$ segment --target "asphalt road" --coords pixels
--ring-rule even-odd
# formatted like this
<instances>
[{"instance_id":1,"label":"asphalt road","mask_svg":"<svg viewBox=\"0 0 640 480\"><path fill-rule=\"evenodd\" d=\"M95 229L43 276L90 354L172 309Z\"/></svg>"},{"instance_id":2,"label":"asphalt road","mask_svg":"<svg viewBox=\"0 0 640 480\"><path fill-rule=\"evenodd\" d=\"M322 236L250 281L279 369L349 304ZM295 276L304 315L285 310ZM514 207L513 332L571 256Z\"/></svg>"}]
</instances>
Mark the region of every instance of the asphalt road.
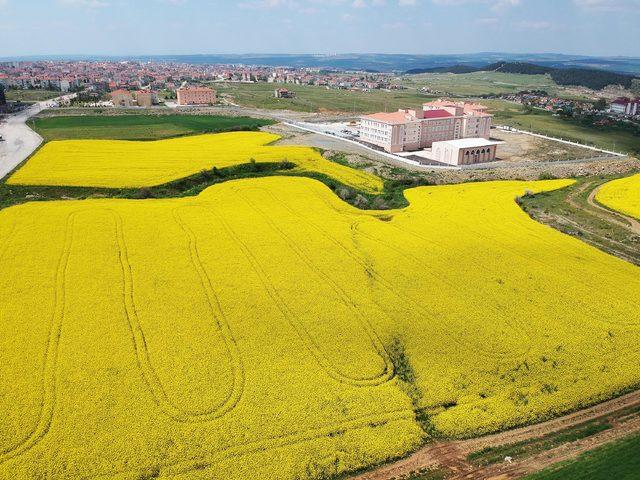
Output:
<instances>
[{"instance_id":1,"label":"asphalt road","mask_svg":"<svg viewBox=\"0 0 640 480\"><path fill-rule=\"evenodd\" d=\"M60 99L55 99L36 103L23 111L10 115L0 122L0 134L5 141L0 142L0 179L4 178L26 159L43 143L43 138L26 125L28 119L36 115L53 104Z\"/></svg>"}]
</instances>

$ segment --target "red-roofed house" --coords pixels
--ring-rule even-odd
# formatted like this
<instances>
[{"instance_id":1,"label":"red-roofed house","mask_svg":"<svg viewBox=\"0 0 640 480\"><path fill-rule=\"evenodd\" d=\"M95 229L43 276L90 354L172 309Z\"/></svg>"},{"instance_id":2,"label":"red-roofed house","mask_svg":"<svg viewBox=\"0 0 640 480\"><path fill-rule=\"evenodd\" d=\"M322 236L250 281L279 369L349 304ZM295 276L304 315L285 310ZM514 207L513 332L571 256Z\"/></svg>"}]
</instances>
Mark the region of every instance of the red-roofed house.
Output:
<instances>
[{"instance_id":1,"label":"red-roofed house","mask_svg":"<svg viewBox=\"0 0 640 480\"><path fill-rule=\"evenodd\" d=\"M393 153L405 151L413 151L431 147L434 142L453 140L464 138L485 138L489 140L492 116L486 113L486 107L474 104L456 103L440 101L424 104L422 110L403 109L392 113L377 113L361 117L360 130L360 137L363 141L383 148L387 151Z\"/></svg>"}]
</instances>

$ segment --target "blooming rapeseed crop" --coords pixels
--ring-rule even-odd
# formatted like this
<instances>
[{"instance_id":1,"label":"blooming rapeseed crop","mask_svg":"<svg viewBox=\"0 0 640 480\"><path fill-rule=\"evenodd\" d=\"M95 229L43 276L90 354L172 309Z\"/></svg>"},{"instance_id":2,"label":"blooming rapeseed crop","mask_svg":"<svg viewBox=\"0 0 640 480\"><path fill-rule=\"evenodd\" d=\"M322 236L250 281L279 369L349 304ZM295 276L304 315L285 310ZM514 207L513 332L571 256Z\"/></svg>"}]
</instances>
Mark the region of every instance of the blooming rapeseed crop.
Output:
<instances>
[{"instance_id":1,"label":"blooming rapeseed crop","mask_svg":"<svg viewBox=\"0 0 640 480\"><path fill-rule=\"evenodd\" d=\"M297 164L297 171L317 172L330 176L343 183L368 192L379 192L382 188L382 181L376 176L329 161L312 148L297 146L268 146L281 137L263 132L235 132L184 137L173 139L152 141L80 140L53 141L46 144L20 169L9 178L8 184L82 186L116 188L156 186L215 167L222 168L247 163L251 160L261 163L288 161Z\"/></svg>"},{"instance_id":2,"label":"blooming rapeseed crop","mask_svg":"<svg viewBox=\"0 0 640 480\"><path fill-rule=\"evenodd\" d=\"M612 209L622 212L640 219L640 174L632 176L618 179L604 184L598 192L595 199L600 203Z\"/></svg>"},{"instance_id":3,"label":"blooming rapeseed crop","mask_svg":"<svg viewBox=\"0 0 640 480\"><path fill-rule=\"evenodd\" d=\"M513 200L527 189L538 191L566 186L568 181L479 183L408 190L409 208L390 212L360 211L341 201L322 183L306 178L271 177L230 182L211 187L194 198L150 200L94 200L27 204L0 211L0 479L79 478L282 479L324 478L404 454L421 443L424 435L415 418L414 408L427 412L436 431L446 435L472 435L537 420L604 398L640 382L640 278L637 268L530 219ZM411 376L396 375L392 361L413 369L416 383L407 389ZM397 357L397 344L403 345L404 358Z\"/></svg>"}]
</instances>

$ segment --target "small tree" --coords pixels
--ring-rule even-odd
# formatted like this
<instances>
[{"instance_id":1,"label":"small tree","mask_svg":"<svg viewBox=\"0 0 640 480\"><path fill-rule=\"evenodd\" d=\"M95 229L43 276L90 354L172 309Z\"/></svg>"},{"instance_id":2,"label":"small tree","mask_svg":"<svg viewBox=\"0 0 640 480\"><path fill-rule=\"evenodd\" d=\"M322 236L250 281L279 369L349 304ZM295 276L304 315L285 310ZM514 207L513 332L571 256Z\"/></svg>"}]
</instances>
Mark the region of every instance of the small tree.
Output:
<instances>
[{"instance_id":1,"label":"small tree","mask_svg":"<svg viewBox=\"0 0 640 480\"><path fill-rule=\"evenodd\" d=\"M606 109L608 105L607 102L605 98L599 98L593 105L595 110L602 111Z\"/></svg>"}]
</instances>

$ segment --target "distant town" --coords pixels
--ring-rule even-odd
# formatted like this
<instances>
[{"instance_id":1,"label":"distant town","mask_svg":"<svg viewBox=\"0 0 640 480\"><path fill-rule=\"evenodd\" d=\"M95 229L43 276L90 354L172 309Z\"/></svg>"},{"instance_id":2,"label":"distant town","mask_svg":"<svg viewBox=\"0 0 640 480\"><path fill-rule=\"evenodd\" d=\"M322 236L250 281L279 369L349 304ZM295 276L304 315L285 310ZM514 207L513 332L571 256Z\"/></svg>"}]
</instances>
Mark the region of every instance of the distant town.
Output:
<instances>
[{"instance_id":1,"label":"distant town","mask_svg":"<svg viewBox=\"0 0 640 480\"><path fill-rule=\"evenodd\" d=\"M375 89L402 89L400 85L393 82L394 75L387 73L347 72L336 70L323 70L316 68L304 68L228 65L208 65L138 62L106 62L68 61L62 62L40 61L38 62L8 62L0 63L0 82L10 89L37 89L70 92L86 91L100 93L111 92L121 89L134 91L142 89L160 91L164 90L175 91L184 83L221 82L289 84L323 86L335 88L370 90Z\"/></svg>"},{"instance_id":2,"label":"distant town","mask_svg":"<svg viewBox=\"0 0 640 480\"><path fill-rule=\"evenodd\" d=\"M386 72L348 71L314 67L256 66L223 64L209 65L163 62L109 61L13 61L0 63L0 85L9 90L40 90L79 93L74 103L81 106L94 106L147 107L174 100L180 105L210 104L220 100L216 95L215 83L263 83L274 84L274 97L279 98L295 98L296 94L285 85L304 85L365 92L376 90L402 90L407 89L395 74ZM640 98L623 97L610 101L604 99L594 102L555 97L544 91L524 91L511 94L500 94L499 98L561 114L606 113L617 119L640 120ZM447 93L425 86L420 89L423 94L440 96ZM10 108L5 102L0 108L6 110ZM182 96L178 99L178 91L182 88ZM197 91L196 87L210 89Z\"/></svg>"}]
</instances>

